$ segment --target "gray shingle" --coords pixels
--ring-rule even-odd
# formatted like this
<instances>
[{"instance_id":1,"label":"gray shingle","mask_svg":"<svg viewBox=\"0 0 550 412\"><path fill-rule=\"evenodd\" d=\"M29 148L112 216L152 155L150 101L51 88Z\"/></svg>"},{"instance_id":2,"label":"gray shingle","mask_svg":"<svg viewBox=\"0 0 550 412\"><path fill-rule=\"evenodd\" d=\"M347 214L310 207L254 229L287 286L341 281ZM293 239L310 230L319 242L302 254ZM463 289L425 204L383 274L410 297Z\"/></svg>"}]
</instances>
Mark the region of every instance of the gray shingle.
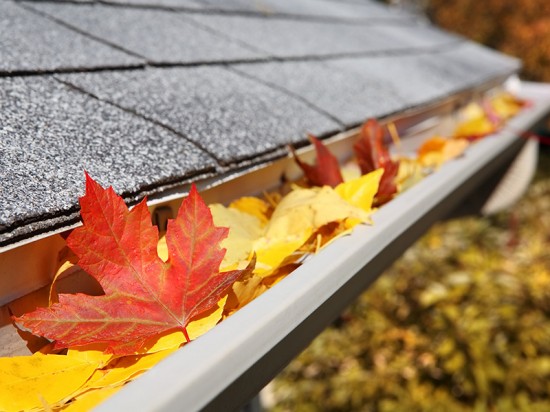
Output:
<instances>
[{"instance_id":1,"label":"gray shingle","mask_svg":"<svg viewBox=\"0 0 550 412\"><path fill-rule=\"evenodd\" d=\"M267 83L275 85L303 98L328 113L337 118L348 127L353 126L369 117L379 117L404 106L406 102L401 99L389 80L372 79L363 74L332 66L326 62L309 61L311 62L273 62L261 64L242 64L234 66L234 68Z\"/></svg>"},{"instance_id":2,"label":"gray shingle","mask_svg":"<svg viewBox=\"0 0 550 412\"><path fill-rule=\"evenodd\" d=\"M470 43L465 43L449 51L431 54L412 56L395 56L352 59L341 59L330 61L331 66L343 71L349 71L359 74L376 82L391 83L396 96L406 103L401 110L414 106L424 104L479 84L492 78L510 74L519 68L518 61Z\"/></svg>"},{"instance_id":3,"label":"gray shingle","mask_svg":"<svg viewBox=\"0 0 550 412\"><path fill-rule=\"evenodd\" d=\"M376 24L350 25L334 22L321 22L238 16L205 15L193 14L191 18L230 37L252 45L256 49L267 51L275 56L283 58L296 57L319 57L323 56L365 53L394 53L398 51L409 53L419 48L434 47L440 47L457 42L457 38L434 29L423 26L411 24L407 26L400 26L392 24Z\"/></svg>"},{"instance_id":4,"label":"gray shingle","mask_svg":"<svg viewBox=\"0 0 550 412\"><path fill-rule=\"evenodd\" d=\"M0 1L0 72L36 72L71 69L128 66L142 64L143 61L66 28L46 18L24 9L10 1Z\"/></svg>"},{"instance_id":5,"label":"gray shingle","mask_svg":"<svg viewBox=\"0 0 550 412\"><path fill-rule=\"evenodd\" d=\"M510 57L474 43L468 42L457 48L431 59L424 59L426 70L431 71L437 71L440 77L454 84L454 89L467 87L474 84L482 82L492 77L513 72L520 69L520 60Z\"/></svg>"},{"instance_id":6,"label":"gray shingle","mask_svg":"<svg viewBox=\"0 0 550 412\"><path fill-rule=\"evenodd\" d=\"M192 20L186 19L184 15L168 11L130 8L114 7L102 5L80 5L55 3L27 3L32 7L63 21L68 24L105 41L144 57L155 63L188 63L253 59L263 56L234 41L231 41L200 27Z\"/></svg>"},{"instance_id":7,"label":"gray shingle","mask_svg":"<svg viewBox=\"0 0 550 412\"><path fill-rule=\"evenodd\" d=\"M339 125L300 101L283 93L219 67L150 69L128 73L110 72L64 75L63 79L99 97L155 120L183 134L215 155L223 164L232 164L271 152L292 142L304 141L306 132L322 134L338 130Z\"/></svg>"},{"instance_id":8,"label":"gray shingle","mask_svg":"<svg viewBox=\"0 0 550 412\"><path fill-rule=\"evenodd\" d=\"M379 117L445 97L450 94L482 82L492 77L510 73L518 69L518 62L474 44L464 43L451 51L403 56L397 55L328 60L323 62L314 61L306 62L271 62L259 64L241 64L233 66L236 70L301 97L336 118L349 127L357 124L371 117Z\"/></svg>"},{"instance_id":9,"label":"gray shingle","mask_svg":"<svg viewBox=\"0 0 550 412\"><path fill-rule=\"evenodd\" d=\"M24 235L30 228L21 224L52 218L59 220L71 219L71 214L77 210L77 198L84 193L84 169L104 184L113 185L116 191L130 197L182 182L194 175L211 172L215 164L212 159L189 142L163 128L66 86L50 77L5 78L0 79L0 244L13 237Z\"/></svg>"}]
</instances>

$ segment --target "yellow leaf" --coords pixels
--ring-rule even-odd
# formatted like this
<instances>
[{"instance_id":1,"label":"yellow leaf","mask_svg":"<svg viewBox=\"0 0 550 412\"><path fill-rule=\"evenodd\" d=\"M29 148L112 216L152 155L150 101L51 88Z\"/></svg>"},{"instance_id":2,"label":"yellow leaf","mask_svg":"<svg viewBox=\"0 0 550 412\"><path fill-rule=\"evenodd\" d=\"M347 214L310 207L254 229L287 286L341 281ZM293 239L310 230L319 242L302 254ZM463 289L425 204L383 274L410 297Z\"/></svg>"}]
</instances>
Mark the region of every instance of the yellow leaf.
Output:
<instances>
[{"instance_id":1,"label":"yellow leaf","mask_svg":"<svg viewBox=\"0 0 550 412\"><path fill-rule=\"evenodd\" d=\"M174 348L157 352L150 354L125 356L113 361L114 364L103 370L97 370L92 377L82 388L80 394L90 389L118 386L125 383L135 378L155 365L161 360L177 350L179 348Z\"/></svg>"},{"instance_id":2,"label":"yellow leaf","mask_svg":"<svg viewBox=\"0 0 550 412\"><path fill-rule=\"evenodd\" d=\"M473 103L465 108L462 113L464 120L460 122L454 132L454 137L462 138L482 136L491 133L495 131L495 125L490 120L481 106L477 104Z\"/></svg>"},{"instance_id":3,"label":"yellow leaf","mask_svg":"<svg viewBox=\"0 0 550 412\"><path fill-rule=\"evenodd\" d=\"M469 145L467 140L458 138L456 139L447 139L437 136L435 136L425 141L418 150L418 158L420 163L427 167L439 168L444 163L461 155Z\"/></svg>"},{"instance_id":4,"label":"yellow leaf","mask_svg":"<svg viewBox=\"0 0 550 412\"><path fill-rule=\"evenodd\" d=\"M399 166L398 173L395 180L398 187L398 191L403 192L417 183L426 175L424 168L417 158L409 158L401 157L399 160Z\"/></svg>"},{"instance_id":5,"label":"yellow leaf","mask_svg":"<svg viewBox=\"0 0 550 412\"><path fill-rule=\"evenodd\" d=\"M254 197L242 197L230 203L229 208L236 209L242 212L247 213L254 216L259 219L263 226L269 222L269 215L270 205L266 202L258 198Z\"/></svg>"},{"instance_id":6,"label":"yellow leaf","mask_svg":"<svg viewBox=\"0 0 550 412\"><path fill-rule=\"evenodd\" d=\"M245 278L238 281L233 284L232 289L228 297L224 310L227 315L229 315L243 307L266 290L267 288L262 282L263 278L253 273Z\"/></svg>"},{"instance_id":7,"label":"yellow leaf","mask_svg":"<svg viewBox=\"0 0 550 412\"><path fill-rule=\"evenodd\" d=\"M502 118L507 119L517 114L521 110L524 105L523 101L519 100L514 96L509 93L500 93L500 94L492 98L490 102L492 108L496 114Z\"/></svg>"},{"instance_id":8,"label":"yellow leaf","mask_svg":"<svg viewBox=\"0 0 550 412\"><path fill-rule=\"evenodd\" d=\"M220 227L229 227L229 232L228 237L222 241L221 246L227 250L221 265L222 271L230 267L234 267L244 261L248 261L252 251L254 241L262 235L264 225L261 223L260 219L255 216L233 208L227 208L220 204L214 204L209 206L212 213L214 224Z\"/></svg>"},{"instance_id":9,"label":"yellow leaf","mask_svg":"<svg viewBox=\"0 0 550 412\"><path fill-rule=\"evenodd\" d=\"M96 406L123 388L123 384L118 386L93 389L89 390L79 395L69 403L65 406L60 409L61 411L66 412L86 412L92 410L92 408Z\"/></svg>"},{"instance_id":10,"label":"yellow leaf","mask_svg":"<svg viewBox=\"0 0 550 412\"><path fill-rule=\"evenodd\" d=\"M356 218L364 222L368 222L369 214L363 210L350 204L341 198L332 188L326 186L321 188L299 189L294 190L284 197L274 211L270 222L266 228L265 237L269 239L281 239L290 236L300 237L304 233L310 233L328 223L342 221L347 218Z\"/></svg>"},{"instance_id":11,"label":"yellow leaf","mask_svg":"<svg viewBox=\"0 0 550 412\"><path fill-rule=\"evenodd\" d=\"M311 228L302 233L290 234L280 237L276 237L270 238L266 236L259 239L253 244L257 259L254 273L262 277L269 276L290 256L296 252L309 238L311 234Z\"/></svg>"},{"instance_id":12,"label":"yellow leaf","mask_svg":"<svg viewBox=\"0 0 550 412\"><path fill-rule=\"evenodd\" d=\"M17 411L35 408L43 409L43 401L50 405L54 405L68 398L84 384L94 372L98 366L96 363L83 361L62 355L48 355L36 354L32 356L23 356L7 358L0 358L0 411Z\"/></svg>"},{"instance_id":13,"label":"yellow leaf","mask_svg":"<svg viewBox=\"0 0 550 412\"><path fill-rule=\"evenodd\" d=\"M367 212L371 212L374 197L378 191L380 180L384 171L383 169L378 169L367 174L340 184L335 189L336 193L343 199L352 205L360 208Z\"/></svg>"},{"instance_id":14,"label":"yellow leaf","mask_svg":"<svg viewBox=\"0 0 550 412\"><path fill-rule=\"evenodd\" d=\"M53 278L50 286L49 297L49 303L50 305L54 303L56 298L55 291L55 285L58 279L62 277L66 276L78 270L81 270L76 264L78 260L77 256L66 246L59 252L58 261L58 266L55 274Z\"/></svg>"},{"instance_id":15,"label":"yellow leaf","mask_svg":"<svg viewBox=\"0 0 550 412\"><path fill-rule=\"evenodd\" d=\"M226 295L218 301L217 306L207 312L202 314L197 317L193 318L186 328L188 334L190 339L193 340L197 338L211 329L221 320L223 309L226 303L228 297Z\"/></svg>"},{"instance_id":16,"label":"yellow leaf","mask_svg":"<svg viewBox=\"0 0 550 412\"><path fill-rule=\"evenodd\" d=\"M175 348L179 348L186 340L183 331L178 330L176 331L169 331L164 333L160 335L149 339L144 346L144 353L149 354L161 351ZM188 329L190 324L187 325Z\"/></svg>"},{"instance_id":17,"label":"yellow leaf","mask_svg":"<svg viewBox=\"0 0 550 412\"><path fill-rule=\"evenodd\" d=\"M343 199L331 188L327 187L306 189L302 188L295 189L285 196L275 208L270 221L266 227L264 236L255 242L254 247L257 257L257 262L255 273L263 277L271 276L276 269L284 262L288 263L287 258L296 252L313 234L317 230L331 222L341 222L349 218L351 222L367 222L369 218L369 213L348 203Z\"/></svg>"},{"instance_id":18,"label":"yellow leaf","mask_svg":"<svg viewBox=\"0 0 550 412\"><path fill-rule=\"evenodd\" d=\"M271 275L262 279L262 284L268 288L272 287L283 279L300 266L297 262L292 264L286 265L280 267Z\"/></svg>"},{"instance_id":19,"label":"yellow leaf","mask_svg":"<svg viewBox=\"0 0 550 412\"><path fill-rule=\"evenodd\" d=\"M69 348L67 352L67 357L84 362L95 363L99 369L100 368L108 364L114 357L112 354L105 354L103 353L107 346L107 344L103 343L96 343L79 347Z\"/></svg>"}]
</instances>

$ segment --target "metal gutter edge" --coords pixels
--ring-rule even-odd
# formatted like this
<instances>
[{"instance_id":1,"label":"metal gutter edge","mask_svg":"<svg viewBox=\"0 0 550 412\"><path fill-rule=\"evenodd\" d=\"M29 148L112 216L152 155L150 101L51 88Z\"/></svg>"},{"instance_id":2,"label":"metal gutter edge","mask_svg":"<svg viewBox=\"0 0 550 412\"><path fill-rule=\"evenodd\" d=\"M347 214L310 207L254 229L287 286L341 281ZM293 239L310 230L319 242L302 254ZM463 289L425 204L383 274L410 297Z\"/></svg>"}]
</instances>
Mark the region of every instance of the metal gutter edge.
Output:
<instances>
[{"instance_id":1,"label":"metal gutter edge","mask_svg":"<svg viewBox=\"0 0 550 412\"><path fill-rule=\"evenodd\" d=\"M504 130L471 146L463 157L450 162L386 205L373 215L374 226L359 226L351 235L334 242L282 281L207 333L169 357L95 409L100 412L125 410L156 411L187 410L230 410L238 408L253 396L293 358L415 240L435 222L445 216L482 183L508 165L523 145L523 139L517 137L519 132L527 129L550 110L550 95L533 96L533 105L511 121Z\"/></svg>"}]
</instances>

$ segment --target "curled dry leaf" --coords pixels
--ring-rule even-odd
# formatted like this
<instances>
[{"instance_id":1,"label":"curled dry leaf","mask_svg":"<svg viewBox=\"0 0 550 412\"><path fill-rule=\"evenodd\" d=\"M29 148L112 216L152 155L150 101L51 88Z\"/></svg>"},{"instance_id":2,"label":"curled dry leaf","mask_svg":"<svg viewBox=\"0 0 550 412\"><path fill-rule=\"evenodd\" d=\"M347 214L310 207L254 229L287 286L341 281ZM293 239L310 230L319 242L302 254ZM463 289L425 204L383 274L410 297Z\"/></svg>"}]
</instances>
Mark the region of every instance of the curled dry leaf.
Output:
<instances>
[{"instance_id":1,"label":"curled dry leaf","mask_svg":"<svg viewBox=\"0 0 550 412\"><path fill-rule=\"evenodd\" d=\"M362 174L367 174L377 169L382 168L384 172L381 178L378 191L376 195L376 203L379 205L391 200L397 192L397 186L395 181L399 167L399 162L393 161L383 140L384 136L383 130L379 123L374 119L369 119L361 128L359 139L354 146L354 151Z\"/></svg>"},{"instance_id":2,"label":"curled dry leaf","mask_svg":"<svg viewBox=\"0 0 550 412\"><path fill-rule=\"evenodd\" d=\"M225 316L228 316L240 309L267 290L267 286L262 283L263 279L261 276L252 273L232 284L232 289L228 296L224 310Z\"/></svg>"},{"instance_id":3,"label":"curled dry leaf","mask_svg":"<svg viewBox=\"0 0 550 412\"><path fill-rule=\"evenodd\" d=\"M293 156L296 162L303 172L310 184L314 186L326 186L334 187L343 182L343 180L338 160L319 139L312 135L309 135L309 139L314 145L316 153L316 160L314 165L310 165L302 161L292 149Z\"/></svg>"}]
</instances>

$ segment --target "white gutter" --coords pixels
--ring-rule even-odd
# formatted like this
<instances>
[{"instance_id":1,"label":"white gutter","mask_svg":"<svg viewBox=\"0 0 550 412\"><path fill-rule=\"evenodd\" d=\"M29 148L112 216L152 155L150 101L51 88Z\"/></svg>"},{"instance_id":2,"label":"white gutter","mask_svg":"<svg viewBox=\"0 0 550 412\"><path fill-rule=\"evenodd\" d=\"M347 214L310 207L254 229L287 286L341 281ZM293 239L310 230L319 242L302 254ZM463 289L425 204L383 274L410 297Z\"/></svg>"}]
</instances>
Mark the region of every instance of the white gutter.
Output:
<instances>
[{"instance_id":1,"label":"white gutter","mask_svg":"<svg viewBox=\"0 0 550 412\"><path fill-rule=\"evenodd\" d=\"M272 288L203 336L178 351L96 408L99 412L128 410L157 411L234 410L248 401L319 333L415 240L425 232L433 223L447 215L486 180L506 167L523 146L524 140L517 137L520 132L528 129L550 110L550 88L542 92L534 86L528 84L522 91L523 96L533 101L533 106L511 120L504 130L471 146L463 157L445 164L442 168L390 202L373 215L374 225L358 227L351 235L334 242Z\"/></svg>"}]
</instances>

